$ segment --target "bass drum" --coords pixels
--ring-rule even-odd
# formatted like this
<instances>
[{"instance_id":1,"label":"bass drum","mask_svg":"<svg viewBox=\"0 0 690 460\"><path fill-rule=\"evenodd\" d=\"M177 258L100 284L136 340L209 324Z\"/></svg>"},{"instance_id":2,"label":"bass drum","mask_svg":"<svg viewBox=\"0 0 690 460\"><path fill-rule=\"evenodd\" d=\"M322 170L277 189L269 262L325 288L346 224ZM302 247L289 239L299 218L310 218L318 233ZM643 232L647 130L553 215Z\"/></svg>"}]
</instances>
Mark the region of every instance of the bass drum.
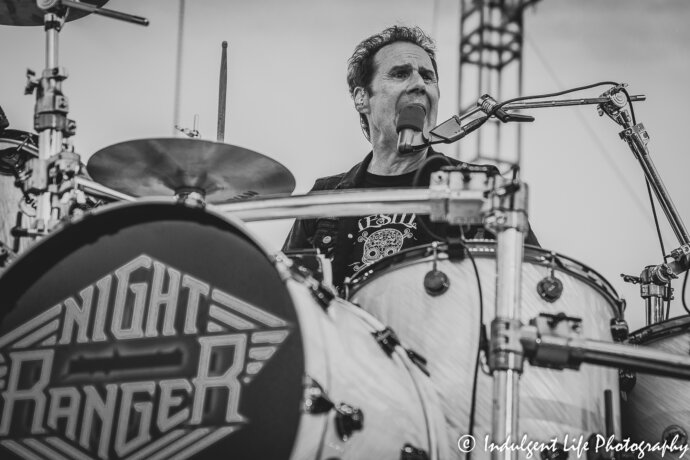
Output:
<instances>
[{"instance_id":1,"label":"bass drum","mask_svg":"<svg viewBox=\"0 0 690 460\"><path fill-rule=\"evenodd\" d=\"M632 389L624 394L622 408L624 437L628 437L634 442L646 441L652 444L667 442L670 446L676 436L675 446L685 446L688 442L690 431L690 406L687 402L690 389L690 382L673 378L637 373L635 383ZM690 316L685 315L642 328L630 334L628 342L661 351L687 356L690 352ZM662 458L660 452L649 452L651 458ZM678 452L675 452L672 458L677 458Z\"/></svg>"},{"instance_id":2,"label":"bass drum","mask_svg":"<svg viewBox=\"0 0 690 460\"><path fill-rule=\"evenodd\" d=\"M432 382L439 392L447 423L449 444L454 447L461 436L468 435L475 363L479 341L480 301L475 273L470 260L450 261L445 245L439 245L437 251L430 245L404 251L378 261L349 282L349 298L392 328L404 343L427 359ZM519 430L529 441L566 443L565 434L569 436L568 447L582 436L583 443L593 434L607 434L607 401L611 402L608 419L617 436L620 432L617 370L583 364L579 370L550 370L531 366L526 362L520 385ZM581 318L585 337L612 342L610 319L621 316L621 302L612 287L597 273L573 260L535 247L526 246L522 275L522 323L542 313L560 313ZM495 242L480 241L466 244L476 262L483 295L483 320L488 332L495 312L496 267ZM483 449L486 436L491 434L492 394L492 379L479 369L477 386L474 434L478 444L472 457L488 458L491 454ZM425 276L435 267L449 278L448 290L431 295L425 291ZM552 270L562 284L562 294L549 303L541 297L537 288L541 280L552 279ZM570 451L571 458L579 452Z\"/></svg>"},{"instance_id":3,"label":"bass drum","mask_svg":"<svg viewBox=\"0 0 690 460\"><path fill-rule=\"evenodd\" d=\"M317 282L303 274L295 274L279 256L275 261L238 223L206 210L171 203L141 202L112 205L89 213L46 238L10 265L0 280L0 458L52 458L151 459L176 458L298 459L425 458L448 458L437 438L442 431L443 417L426 376L399 349L384 351L372 334L382 325L346 301L329 301Z\"/></svg>"},{"instance_id":4,"label":"bass drum","mask_svg":"<svg viewBox=\"0 0 690 460\"><path fill-rule=\"evenodd\" d=\"M23 172L26 161L32 157L38 157L38 137L34 134L17 130L8 129L0 132L0 274L4 265L29 246L27 237L17 241L11 234L11 229L17 225L17 217L20 210L20 204L22 200L22 192L15 184L15 173Z\"/></svg>"}]
</instances>

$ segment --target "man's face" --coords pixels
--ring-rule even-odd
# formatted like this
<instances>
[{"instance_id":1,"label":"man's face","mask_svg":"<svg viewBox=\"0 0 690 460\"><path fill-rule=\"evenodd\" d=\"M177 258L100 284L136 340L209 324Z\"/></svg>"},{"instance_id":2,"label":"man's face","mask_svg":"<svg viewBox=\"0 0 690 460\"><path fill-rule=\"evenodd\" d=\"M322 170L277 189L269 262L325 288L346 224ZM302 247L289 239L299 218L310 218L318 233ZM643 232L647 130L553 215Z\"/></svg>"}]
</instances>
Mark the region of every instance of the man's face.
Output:
<instances>
[{"instance_id":1,"label":"man's face","mask_svg":"<svg viewBox=\"0 0 690 460\"><path fill-rule=\"evenodd\" d=\"M407 42L395 42L380 49L374 57L375 72L371 82L366 111L368 117L372 142L379 140L385 143L397 143L396 125L401 110L410 103L422 104L426 110L424 129L426 135L435 126L438 108L439 92L437 80L430 57L420 46Z\"/></svg>"}]
</instances>

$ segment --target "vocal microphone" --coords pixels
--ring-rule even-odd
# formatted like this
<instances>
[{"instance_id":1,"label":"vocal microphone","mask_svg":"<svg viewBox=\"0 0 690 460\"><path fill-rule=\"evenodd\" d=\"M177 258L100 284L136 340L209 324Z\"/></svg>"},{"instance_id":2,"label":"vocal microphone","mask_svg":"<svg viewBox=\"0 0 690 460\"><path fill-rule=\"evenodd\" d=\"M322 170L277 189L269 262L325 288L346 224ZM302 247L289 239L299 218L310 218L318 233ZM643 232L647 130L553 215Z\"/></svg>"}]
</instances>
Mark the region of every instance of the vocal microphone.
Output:
<instances>
[{"instance_id":1,"label":"vocal microphone","mask_svg":"<svg viewBox=\"0 0 690 460\"><path fill-rule=\"evenodd\" d=\"M425 107L420 104L413 103L406 106L401 110L396 127L396 131L398 134L398 142L397 144L398 152L402 154L408 154L414 152L415 148L426 147L425 142L420 145L415 146L413 142L422 133L426 111Z\"/></svg>"}]
</instances>

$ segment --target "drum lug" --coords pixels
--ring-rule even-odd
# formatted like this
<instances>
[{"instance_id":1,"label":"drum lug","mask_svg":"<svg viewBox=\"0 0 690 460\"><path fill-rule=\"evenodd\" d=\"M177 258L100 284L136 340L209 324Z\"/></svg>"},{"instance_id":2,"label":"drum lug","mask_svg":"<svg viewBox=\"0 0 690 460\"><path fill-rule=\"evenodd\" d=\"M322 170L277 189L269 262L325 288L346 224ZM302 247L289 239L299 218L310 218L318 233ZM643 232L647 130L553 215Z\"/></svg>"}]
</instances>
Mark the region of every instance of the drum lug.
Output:
<instances>
[{"instance_id":1,"label":"drum lug","mask_svg":"<svg viewBox=\"0 0 690 460\"><path fill-rule=\"evenodd\" d=\"M289 274L285 275L299 282L307 287L312 296L324 310L327 309L331 302L336 296L334 292L326 286L314 278L310 270L298 264L293 262L286 256L282 254L278 254L275 258L276 266L280 271L282 266L287 266Z\"/></svg>"},{"instance_id":2,"label":"drum lug","mask_svg":"<svg viewBox=\"0 0 690 460\"><path fill-rule=\"evenodd\" d=\"M620 318L613 318L610 322L611 332L613 340L617 342L621 342L625 341L628 337L629 333L629 328L627 323L624 319Z\"/></svg>"},{"instance_id":3,"label":"drum lug","mask_svg":"<svg viewBox=\"0 0 690 460\"><path fill-rule=\"evenodd\" d=\"M561 297L563 290L563 284L559 279L552 275L548 277L543 278L537 285L537 291L541 298L547 302L552 303L559 299Z\"/></svg>"},{"instance_id":4,"label":"drum lug","mask_svg":"<svg viewBox=\"0 0 690 460\"><path fill-rule=\"evenodd\" d=\"M541 455L541 460L565 460L569 458L569 453L565 449L564 445L561 443L555 443L553 449L548 449L542 450Z\"/></svg>"},{"instance_id":5,"label":"drum lug","mask_svg":"<svg viewBox=\"0 0 690 460\"><path fill-rule=\"evenodd\" d=\"M537 285L537 291L541 298L547 302L552 303L559 299L563 292L563 284L555 275L555 269L557 258L557 254L551 251L549 264L550 272L549 276L542 279Z\"/></svg>"},{"instance_id":6,"label":"drum lug","mask_svg":"<svg viewBox=\"0 0 690 460\"><path fill-rule=\"evenodd\" d=\"M360 431L363 427L364 413L359 409L351 406L345 403L340 403L336 408L336 414L335 419L337 432L342 441L347 441L355 431Z\"/></svg>"},{"instance_id":7,"label":"drum lug","mask_svg":"<svg viewBox=\"0 0 690 460\"><path fill-rule=\"evenodd\" d=\"M389 356L391 356L396 346L400 346L400 341L395 333L390 327L386 327L385 329L373 332L372 334L377 342L386 353Z\"/></svg>"},{"instance_id":8,"label":"drum lug","mask_svg":"<svg viewBox=\"0 0 690 460\"><path fill-rule=\"evenodd\" d=\"M632 391L636 384L636 372L629 369L619 369L619 387L621 392L628 393Z\"/></svg>"},{"instance_id":9,"label":"drum lug","mask_svg":"<svg viewBox=\"0 0 690 460\"><path fill-rule=\"evenodd\" d=\"M450 285L450 281L447 275L443 272L437 269L438 253L438 242L433 242L431 247L433 251L433 262L432 269L424 276L423 284L425 291L430 295L435 297L444 294L448 289Z\"/></svg>"},{"instance_id":10,"label":"drum lug","mask_svg":"<svg viewBox=\"0 0 690 460\"><path fill-rule=\"evenodd\" d=\"M352 435L356 431L362 430L363 426L364 415L361 410L345 403L340 403L336 406L328 397L319 383L307 375L304 380L304 391L303 412L314 415L327 413L334 408L336 412L335 419L336 430L340 439L344 442L348 440Z\"/></svg>"},{"instance_id":11,"label":"drum lug","mask_svg":"<svg viewBox=\"0 0 690 460\"><path fill-rule=\"evenodd\" d=\"M405 444L401 452L400 460L429 460L429 457L426 451L415 447L409 444Z\"/></svg>"},{"instance_id":12,"label":"drum lug","mask_svg":"<svg viewBox=\"0 0 690 460\"><path fill-rule=\"evenodd\" d=\"M326 413L335 407L334 403L328 398L325 392L318 382L310 377L306 376L304 383L304 389L303 412L310 414L319 414Z\"/></svg>"},{"instance_id":13,"label":"drum lug","mask_svg":"<svg viewBox=\"0 0 690 460\"><path fill-rule=\"evenodd\" d=\"M670 425L663 430L661 441L666 443L670 445L674 444L677 446L682 446L687 445L688 441L688 435L687 431L683 428L677 425Z\"/></svg>"},{"instance_id":14,"label":"drum lug","mask_svg":"<svg viewBox=\"0 0 690 460\"><path fill-rule=\"evenodd\" d=\"M432 270L425 275L423 283L426 293L433 297L438 296L444 294L448 290L450 285L450 281L448 277L444 272L437 270Z\"/></svg>"},{"instance_id":15,"label":"drum lug","mask_svg":"<svg viewBox=\"0 0 690 460\"><path fill-rule=\"evenodd\" d=\"M412 362L428 377L430 377L430 373L427 368L427 361L424 357L413 350L409 349L405 349L406 353Z\"/></svg>"},{"instance_id":16,"label":"drum lug","mask_svg":"<svg viewBox=\"0 0 690 460\"><path fill-rule=\"evenodd\" d=\"M13 259L14 255L14 254L1 240L0 243L0 269L1 269Z\"/></svg>"}]
</instances>

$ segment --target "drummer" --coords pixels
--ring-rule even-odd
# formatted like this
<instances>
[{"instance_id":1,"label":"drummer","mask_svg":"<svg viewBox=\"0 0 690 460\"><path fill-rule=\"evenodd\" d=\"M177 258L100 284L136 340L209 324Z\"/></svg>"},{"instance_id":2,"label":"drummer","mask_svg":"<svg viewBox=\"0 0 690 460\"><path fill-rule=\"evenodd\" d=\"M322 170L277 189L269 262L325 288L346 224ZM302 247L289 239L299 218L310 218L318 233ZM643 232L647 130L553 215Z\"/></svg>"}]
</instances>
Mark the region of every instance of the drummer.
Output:
<instances>
[{"instance_id":1,"label":"drummer","mask_svg":"<svg viewBox=\"0 0 690 460\"><path fill-rule=\"evenodd\" d=\"M345 173L317 179L311 191L363 188L396 188L417 185L428 186L430 173L446 165L458 165L462 163L429 148L408 154L398 153L396 125L401 109L410 104L421 104L426 110L423 131L426 136L436 124L439 96L438 76L434 41L419 27L392 26L362 41L348 61L347 84L365 136L373 147L363 160ZM358 217L338 218L298 219L294 224L284 244L283 250L314 248L319 250L332 260L333 284L339 288L347 277L351 277L378 260L408 248L433 242L440 226L436 224L429 233L428 218L420 224L420 216L410 214L377 214ZM480 225L462 228L464 239L495 238ZM525 243L539 245L531 229Z\"/></svg>"}]
</instances>

